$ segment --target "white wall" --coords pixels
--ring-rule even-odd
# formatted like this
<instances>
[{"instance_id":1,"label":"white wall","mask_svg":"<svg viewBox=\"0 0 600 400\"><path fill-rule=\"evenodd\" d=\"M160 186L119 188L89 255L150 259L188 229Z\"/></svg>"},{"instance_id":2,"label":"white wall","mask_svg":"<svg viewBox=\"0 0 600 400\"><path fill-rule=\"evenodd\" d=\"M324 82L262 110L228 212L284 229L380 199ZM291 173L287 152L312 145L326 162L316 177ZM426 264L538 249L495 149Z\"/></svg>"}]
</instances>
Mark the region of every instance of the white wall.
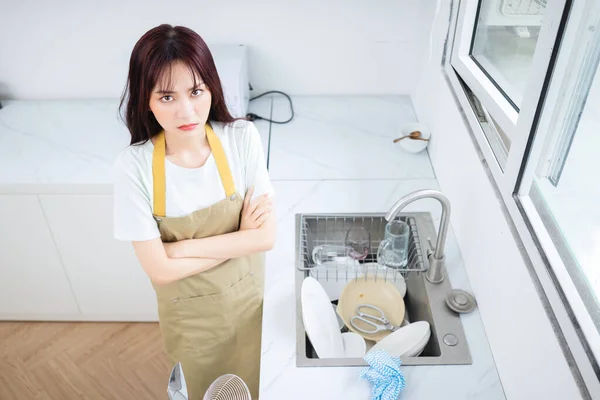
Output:
<instances>
[{"instance_id":1,"label":"white wall","mask_svg":"<svg viewBox=\"0 0 600 400\"><path fill-rule=\"evenodd\" d=\"M418 63L425 51L420 40L426 37L429 26L420 23L421 9L433 1L399 0L250 0L184 0L169 2L162 0L99 1L51 0L0 0L0 98L32 99L49 98L113 98L119 96L125 82L129 55L137 39L149 29L161 23L187 26L195 30L209 43L243 43L249 47L249 64L251 81L256 93L274 89L297 95L342 94L408 94L412 88L419 68Z\"/></svg>"},{"instance_id":2,"label":"white wall","mask_svg":"<svg viewBox=\"0 0 600 400\"><path fill-rule=\"evenodd\" d=\"M451 224L457 238L498 371L507 399L581 399L580 394L537 293L493 187L489 180L449 86L444 78L440 65L441 53L448 23L448 0L441 0L441 10L435 21L433 57L423 71L412 97L417 117L429 126L432 132L429 153L440 188L450 199L452 206Z\"/></svg>"}]
</instances>

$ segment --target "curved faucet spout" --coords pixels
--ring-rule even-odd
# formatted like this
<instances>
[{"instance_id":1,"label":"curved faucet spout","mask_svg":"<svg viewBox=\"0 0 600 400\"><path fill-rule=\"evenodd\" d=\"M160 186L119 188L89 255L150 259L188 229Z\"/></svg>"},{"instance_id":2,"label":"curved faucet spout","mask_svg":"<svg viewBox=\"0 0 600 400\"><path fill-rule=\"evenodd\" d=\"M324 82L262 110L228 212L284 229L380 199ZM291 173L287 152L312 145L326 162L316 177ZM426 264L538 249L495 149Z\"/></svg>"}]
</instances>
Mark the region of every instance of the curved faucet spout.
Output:
<instances>
[{"instance_id":1,"label":"curved faucet spout","mask_svg":"<svg viewBox=\"0 0 600 400\"><path fill-rule=\"evenodd\" d=\"M444 257L444 251L449 221L451 207L449 201L445 195L438 191L430 189L425 189L410 193L397 201L391 208L385 216L385 218L388 222L393 220L407 205L417 200L425 198L433 198L439 201L442 207L442 212L436 245L433 253L429 255L429 267L426 273L427 279L433 283L440 283L444 280L443 270L445 266Z\"/></svg>"}]
</instances>

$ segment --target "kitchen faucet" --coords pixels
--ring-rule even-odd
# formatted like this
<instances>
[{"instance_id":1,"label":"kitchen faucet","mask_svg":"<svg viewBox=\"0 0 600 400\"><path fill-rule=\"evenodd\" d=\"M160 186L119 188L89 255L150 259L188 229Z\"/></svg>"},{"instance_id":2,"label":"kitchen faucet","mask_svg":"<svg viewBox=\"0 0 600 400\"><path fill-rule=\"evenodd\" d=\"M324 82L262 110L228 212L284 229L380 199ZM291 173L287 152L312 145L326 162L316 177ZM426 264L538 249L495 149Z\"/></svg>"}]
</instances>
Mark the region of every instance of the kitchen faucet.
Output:
<instances>
[{"instance_id":1,"label":"kitchen faucet","mask_svg":"<svg viewBox=\"0 0 600 400\"><path fill-rule=\"evenodd\" d=\"M442 207L442 212L440 225L438 231L437 242L432 254L430 251L428 257L429 263L429 267L426 273L427 280L433 283L441 283L444 279L445 259L444 250L450 214L450 203L446 196L439 191L428 189L412 192L398 200L392 207L384 217L389 222L395 219L402 209L414 201L425 198L433 198L439 201ZM429 244L431 248L431 242Z\"/></svg>"}]
</instances>

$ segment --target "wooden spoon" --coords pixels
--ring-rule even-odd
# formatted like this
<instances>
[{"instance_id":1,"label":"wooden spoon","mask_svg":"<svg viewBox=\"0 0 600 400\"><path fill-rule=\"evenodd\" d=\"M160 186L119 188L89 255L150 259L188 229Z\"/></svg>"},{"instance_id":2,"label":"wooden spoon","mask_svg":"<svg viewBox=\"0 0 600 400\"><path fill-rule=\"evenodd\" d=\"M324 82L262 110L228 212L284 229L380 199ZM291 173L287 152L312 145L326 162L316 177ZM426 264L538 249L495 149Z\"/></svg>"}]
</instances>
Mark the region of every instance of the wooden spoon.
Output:
<instances>
[{"instance_id":1,"label":"wooden spoon","mask_svg":"<svg viewBox=\"0 0 600 400\"><path fill-rule=\"evenodd\" d=\"M394 139L392 143L396 143L403 139L408 138L415 140L429 141L429 139L422 138L421 136L421 132L419 131L413 131L408 135L398 138Z\"/></svg>"}]
</instances>

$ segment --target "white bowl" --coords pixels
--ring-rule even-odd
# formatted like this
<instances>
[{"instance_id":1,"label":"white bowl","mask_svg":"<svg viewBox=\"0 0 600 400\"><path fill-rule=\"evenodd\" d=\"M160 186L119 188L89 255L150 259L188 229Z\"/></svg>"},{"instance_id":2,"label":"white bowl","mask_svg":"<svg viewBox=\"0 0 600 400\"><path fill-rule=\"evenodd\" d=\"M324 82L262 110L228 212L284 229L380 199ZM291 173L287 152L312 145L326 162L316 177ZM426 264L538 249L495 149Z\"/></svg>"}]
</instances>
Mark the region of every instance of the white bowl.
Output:
<instances>
[{"instance_id":1,"label":"white bowl","mask_svg":"<svg viewBox=\"0 0 600 400\"><path fill-rule=\"evenodd\" d=\"M350 331L358 334L366 339L378 342L393 332L386 330L373 333L368 333L362 332L359 328L370 330L372 327L360 321L356 320L357 327L354 327L350 321L357 314L356 309L359 304L369 304L378 307L392 324L398 326L403 322L405 311L405 305L403 297L397 288L391 283L382 279L375 279L374 274L367 277L350 281L344 288L340 297L336 310Z\"/></svg>"},{"instance_id":2,"label":"white bowl","mask_svg":"<svg viewBox=\"0 0 600 400\"><path fill-rule=\"evenodd\" d=\"M430 324L426 321L419 321L405 326L392 333L373 346L369 351L384 350L390 355L396 357L414 357L420 354L430 339L431 333Z\"/></svg>"},{"instance_id":3,"label":"white bowl","mask_svg":"<svg viewBox=\"0 0 600 400\"><path fill-rule=\"evenodd\" d=\"M396 143L398 145L405 151L411 153L418 153L426 149L430 141L417 140L406 138ZM431 133L427 126L421 123L416 122L404 125L400 130L400 136L408 136L412 132L416 131L420 131L423 139L431 139Z\"/></svg>"},{"instance_id":4,"label":"white bowl","mask_svg":"<svg viewBox=\"0 0 600 400\"><path fill-rule=\"evenodd\" d=\"M363 337L355 333L351 332L342 333L342 337L344 345L344 358L362 358L366 351L366 343Z\"/></svg>"}]
</instances>

